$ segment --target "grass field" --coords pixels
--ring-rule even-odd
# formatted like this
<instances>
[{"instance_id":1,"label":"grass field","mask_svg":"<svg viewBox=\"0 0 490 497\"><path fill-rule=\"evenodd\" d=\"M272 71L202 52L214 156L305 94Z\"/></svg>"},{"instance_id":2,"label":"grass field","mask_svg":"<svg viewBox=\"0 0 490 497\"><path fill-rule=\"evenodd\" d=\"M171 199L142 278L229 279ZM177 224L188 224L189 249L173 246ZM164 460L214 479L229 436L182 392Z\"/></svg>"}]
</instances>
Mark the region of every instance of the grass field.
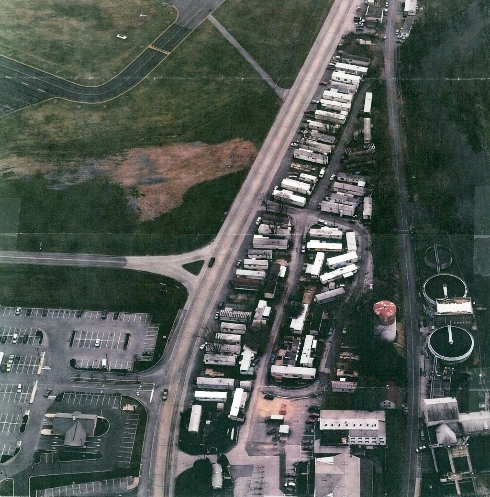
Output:
<instances>
[{"instance_id":1,"label":"grass field","mask_svg":"<svg viewBox=\"0 0 490 497\"><path fill-rule=\"evenodd\" d=\"M291 87L331 7L333 0L302 0L274 2L265 2L258 0L235 0L231 2L226 2L215 12L215 16L224 26L255 59L280 87L287 88Z\"/></svg>"},{"instance_id":2,"label":"grass field","mask_svg":"<svg viewBox=\"0 0 490 497\"><path fill-rule=\"evenodd\" d=\"M18 196L21 200L19 235L17 241L17 247L4 246L0 236L0 249L39 250L39 244L43 242L43 250L50 251L97 253L123 255L180 253L194 249L207 243L216 236L223 221L223 213L228 210L248 171L242 171L196 185L188 190L180 207L149 221L141 223L135 213L129 210L123 188L104 179L96 179L62 190L49 189L47 181L41 175L22 180L9 180L0 182L0 197Z\"/></svg>"},{"instance_id":3,"label":"grass field","mask_svg":"<svg viewBox=\"0 0 490 497\"><path fill-rule=\"evenodd\" d=\"M48 0L41 2L34 0L0 0L2 15L0 19L0 53L4 55L79 83L93 85L102 83L110 79L119 72L176 19L175 9L150 0L136 0L129 2L117 2L117 7L112 0ZM127 35L127 40L117 38L117 34ZM142 13L147 17L139 17Z\"/></svg>"},{"instance_id":4,"label":"grass field","mask_svg":"<svg viewBox=\"0 0 490 497\"><path fill-rule=\"evenodd\" d=\"M2 158L26 156L38 161L70 165L65 161L82 158L102 158L133 148L183 142L219 143L239 137L260 146L279 108L280 101L266 83L256 78L256 73L210 23L206 22L197 29L184 44L135 89L104 105L80 105L58 100L50 101L3 117L0 129L0 168Z\"/></svg>"}]
</instances>

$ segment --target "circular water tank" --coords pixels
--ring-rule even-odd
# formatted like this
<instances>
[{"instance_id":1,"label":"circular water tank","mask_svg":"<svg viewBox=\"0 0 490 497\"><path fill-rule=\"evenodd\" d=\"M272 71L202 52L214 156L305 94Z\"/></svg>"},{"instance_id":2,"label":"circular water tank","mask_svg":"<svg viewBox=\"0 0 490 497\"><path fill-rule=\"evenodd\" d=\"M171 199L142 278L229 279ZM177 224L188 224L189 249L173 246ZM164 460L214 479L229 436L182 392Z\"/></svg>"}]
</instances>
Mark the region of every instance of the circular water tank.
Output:
<instances>
[{"instance_id":1,"label":"circular water tank","mask_svg":"<svg viewBox=\"0 0 490 497\"><path fill-rule=\"evenodd\" d=\"M444 326L433 331L428 340L428 347L431 353L440 360L450 363L459 363L465 361L472 353L474 346L474 340L470 332L458 326Z\"/></svg>"},{"instance_id":2,"label":"circular water tank","mask_svg":"<svg viewBox=\"0 0 490 497\"><path fill-rule=\"evenodd\" d=\"M466 297L468 290L467 286L464 280L458 276L448 273L440 273L430 277L424 282L423 289L423 293L424 297L429 304L434 307L436 303L436 299Z\"/></svg>"},{"instance_id":3,"label":"circular water tank","mask_svg":"<svg viewBox=\"0 0 490 497\"><path fill-rule=\"evenodd\" d=\"M379 324L383 326L388 326L394 324L396 321L396 305L389 301L380 301L375 303L373 307L375 314L378 316Z\"/></svg>"}]
</instances>

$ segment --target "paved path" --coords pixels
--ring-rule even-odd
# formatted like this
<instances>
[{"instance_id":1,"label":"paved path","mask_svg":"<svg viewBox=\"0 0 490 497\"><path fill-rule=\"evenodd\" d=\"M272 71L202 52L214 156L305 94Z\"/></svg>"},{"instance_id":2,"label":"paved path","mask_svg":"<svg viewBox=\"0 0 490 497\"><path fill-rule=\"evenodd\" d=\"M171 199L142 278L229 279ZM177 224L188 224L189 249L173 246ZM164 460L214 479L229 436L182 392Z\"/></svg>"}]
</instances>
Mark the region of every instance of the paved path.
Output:
<instances>
[{"instance_id":1,"label":"paved path","mask_svg":"<svg viewBox=\"0 0 490 497\"><path fill-rule=\"evenodd\" d=\"M419 343L418 312L416 301L415 272L414 259L409 231L410 227L410 214L411 210L408 195L401 134L398 114L397 85L395 67L396 44L395 33L395 26L398 4L394 1L389 8L387 20L385 47L385 73L387 93L387 103L392 160L398 201L397 210L398 227L402 233L398 238L398 247L400 254L400 258L405 326L407 373L407 400L408 414L406 418L406 438L403 457L403 466L406 470L403 472L402 497L413 497L418 468L418 461L415 449L417 445L418 435L420 377L418 347Z\"/></svg>"},{"instance_id":2,"label":"paved path","mask_svg":"<svg viewBox=\"0 0 490 497\"><path fill-rule=\"evenodd\" d=\"M287 90L278 86L273 80L271 76L266 73L262 68L242 46L238 42L215 18L211 15L209 15L208 18L211 22L218 30L239 52L252 66L267 83L275 92L283 100L287 94Z\"/></svg>"}]
</instances>

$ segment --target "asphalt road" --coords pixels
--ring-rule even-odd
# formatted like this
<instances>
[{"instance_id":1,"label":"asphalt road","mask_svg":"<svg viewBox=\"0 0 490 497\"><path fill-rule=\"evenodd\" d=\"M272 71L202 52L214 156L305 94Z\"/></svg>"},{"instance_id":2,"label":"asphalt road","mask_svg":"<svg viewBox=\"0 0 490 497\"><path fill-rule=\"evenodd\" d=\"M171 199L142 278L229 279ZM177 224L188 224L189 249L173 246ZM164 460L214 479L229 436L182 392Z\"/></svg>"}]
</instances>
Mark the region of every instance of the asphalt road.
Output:
<instances>
[{"instance_id":1,"label":"asphalt road","mask_svg":"<svg viewBox=\"0 0 490 497\"><path fill-rule=\"evenodd\" d=\"M396 53L395 22L398 6L395 2L389 8L386 32L385 49L385 74L387 89L387 103L392 152L392 159L398 196L397 215L398 226L400 231L398 238L404 304L407 374L407 399L408 415L407 415L405 448L403 456L403 465L405 469L403 473L402 492L402 497L413 497L418 468L417 454L415 450L418 438L418 425L420 394L420 377L418 347L419 343L418 317L415 286L416 276L414 260L410 236L410 207L406 179L405 167L398 112L398 91L396 77L395 59Z\"/></svg>"},{"instance_id":2,"label":"asphalt road","mask_svg":"<svg viewBox=\"0 0 490 497\"><path fill-rule=\"evenodd\" d=\"M206 19L207 15L217 8L224 0L202 0L198 1L182 0L174 0L173 4L178 11L178 17L176 21L115 77L109 81L99 86L88 86L80 85L4 56L0 55L0 80L2 84L0 91L0 115L52 98L61 98L71 101L82 103L99 103L114 99L128 91L154 70L190 33Z\"/></svg>"}]
</instances>

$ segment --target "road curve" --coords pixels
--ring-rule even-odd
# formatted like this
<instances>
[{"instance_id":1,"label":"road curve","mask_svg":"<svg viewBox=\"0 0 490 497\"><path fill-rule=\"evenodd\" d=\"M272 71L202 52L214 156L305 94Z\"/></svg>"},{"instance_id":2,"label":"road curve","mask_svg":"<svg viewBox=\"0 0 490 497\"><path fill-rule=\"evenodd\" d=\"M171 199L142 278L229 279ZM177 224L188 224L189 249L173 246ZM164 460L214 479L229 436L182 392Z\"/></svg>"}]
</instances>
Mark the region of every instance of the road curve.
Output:
<instances>
[{"instance_id":1,"label":"road curve","mask_svg":"<svg viewBox=\"0 0 490 497\"><path fill-rule=\"evenodd\" d=\"M216 9L225 0L174 0L173 5L178 12L178 19L156 39L137 57L116 76L102 85L94 86L80 85L5 56L0 55L0 79L2 83L2 91L0 91L0 115L52 98L59 98L80 103L102 103L116 98L130 90L149 74L197 27L205 20L208 14Z\"/></svg>"}]
</instances>

